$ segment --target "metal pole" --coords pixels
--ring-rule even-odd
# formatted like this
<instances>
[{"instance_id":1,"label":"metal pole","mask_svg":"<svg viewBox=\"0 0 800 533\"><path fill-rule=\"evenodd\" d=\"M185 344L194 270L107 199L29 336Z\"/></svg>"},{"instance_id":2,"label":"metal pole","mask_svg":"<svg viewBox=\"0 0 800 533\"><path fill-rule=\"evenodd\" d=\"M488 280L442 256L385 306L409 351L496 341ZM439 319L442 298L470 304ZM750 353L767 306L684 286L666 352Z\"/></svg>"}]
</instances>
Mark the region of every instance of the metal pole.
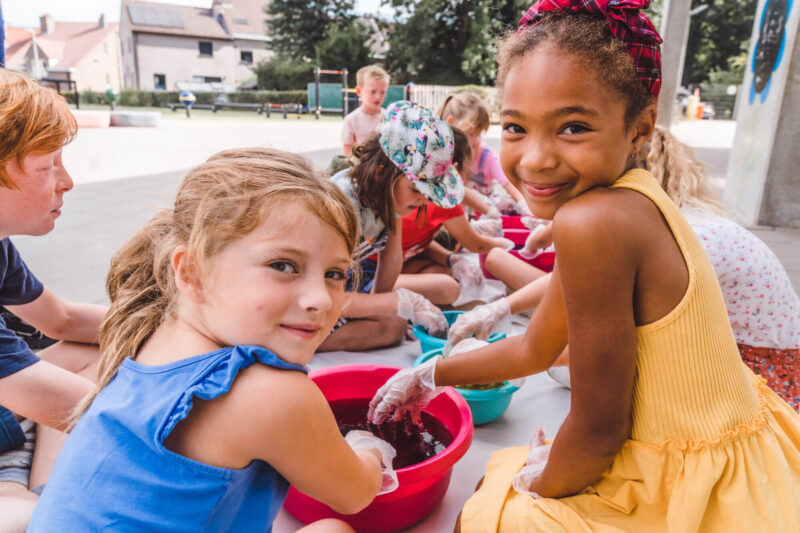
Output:
<instances>
[{"instance_id":1,"label":"metal pole","mask_svg":"<svg viewBox=\"0 0 800 533\"><path fill-rule=\"evenodd\" d=\"M319 120L321 115L320 88L320 67L315 67L315 87L316 109L316 119Z\"/></svg>"},{"instance_id":2,"label":"metal pole","mask_svg":"<svg viewBox=\"0 0 800 533\"><path fill-rule=\"evenodd\" d=\"M669 128L672 123L677 93L682 77L687 46L691 14L691 0L665 0L663 7L661 34L665 44L661 46L662 72L662 86L658 106L658 114L657 123L664 127Z\"/></svg>"},{"instance_id":3,"label":"metal pole","mask_svg":"<svg viewBox=\"0 0 800 533\"><path fill-rule=\"evenodd\" d=\"M345 67L342 71L343 87L343 118L346 117L349 111L349 103L348 80L348 71Z\"/></svg>"}]
</instances>

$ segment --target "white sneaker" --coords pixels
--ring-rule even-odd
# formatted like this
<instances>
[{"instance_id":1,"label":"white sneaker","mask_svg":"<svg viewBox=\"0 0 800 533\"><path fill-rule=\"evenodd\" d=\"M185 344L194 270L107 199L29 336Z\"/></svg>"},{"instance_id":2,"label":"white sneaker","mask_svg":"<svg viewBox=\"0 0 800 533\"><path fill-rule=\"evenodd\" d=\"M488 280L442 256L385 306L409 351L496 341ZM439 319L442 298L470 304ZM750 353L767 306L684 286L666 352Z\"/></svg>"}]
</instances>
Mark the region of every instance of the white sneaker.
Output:
<instances>
[{"instance_id":1,"label":"white sneaker","mask_svg":"<svg viewBox=\"0 0 800 533\"><path fill-rule=\"evenodd\" d=\"M571 389L569 367L567 366L554 366L549 368L546 372L553 380L557 382L564 387Z\"/></svg>"}]
</instances>

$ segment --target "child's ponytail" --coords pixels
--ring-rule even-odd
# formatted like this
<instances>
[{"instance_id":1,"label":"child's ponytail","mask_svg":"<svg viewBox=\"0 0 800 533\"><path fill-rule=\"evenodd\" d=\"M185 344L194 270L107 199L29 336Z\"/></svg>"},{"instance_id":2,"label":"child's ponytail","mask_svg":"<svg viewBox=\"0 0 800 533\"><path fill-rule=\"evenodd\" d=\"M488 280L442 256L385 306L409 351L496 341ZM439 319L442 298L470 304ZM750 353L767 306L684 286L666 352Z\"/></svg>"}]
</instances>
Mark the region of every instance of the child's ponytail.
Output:
<instances>
[{"instance_id":1,"label":"child's ponytail","mask_svg":"<svg viewBox=\"0 0 800 533\"><path fill-rule=\"evenodd\" d=\"M677 140L669 131L657 126L654 130L649 144L649 148L645 163L646 168L650 172L679 208L684 207L693 207L722 216L726 216L725 210L709 181L704 166L698 161L689 147Z\"/></svg>"},{"instance_id":2,"label":"child's ponytail","mask_svg":"<svg viewBox=\"0 0 800 533\"><path fill-rule=\"evenodd\" d=\"M163 210L155 216L126 243L113 257L106 283L108 294L112 303L102 325L100 335L100 350L103 355L98 365L96 386L94 391L80 402L75 410L73 419L77 420L93 401L95 396L111 381L126 357L135 355L141 345L170 314L175 288L171 262L171 254L175 247L173 210Z\"/></svg>"}]
</instances>

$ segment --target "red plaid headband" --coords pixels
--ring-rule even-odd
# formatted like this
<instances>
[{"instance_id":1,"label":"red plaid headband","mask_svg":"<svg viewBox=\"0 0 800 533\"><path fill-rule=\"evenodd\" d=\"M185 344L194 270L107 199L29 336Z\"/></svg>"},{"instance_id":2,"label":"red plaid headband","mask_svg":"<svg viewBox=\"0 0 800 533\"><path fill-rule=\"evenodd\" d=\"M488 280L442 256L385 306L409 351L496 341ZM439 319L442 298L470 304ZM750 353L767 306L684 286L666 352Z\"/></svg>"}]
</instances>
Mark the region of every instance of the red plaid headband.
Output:
<instances>
[{"instance_id":1,"label":"red plaid headband","mask_svg":"<svg viewBox=\"0 0 800 533\"><path fill-rule=\"evenodd\" d=\"M561 10L587 13L601 16L606 19L615 38L623 42L632 58L638 75L652 96L657 97L661 87L661 73L660 54L658 46L663 41L648 18L638 10L648 7L649 0L537 0L520 19L518 26L518 33L540 21L544 12Z\"/></svg>"}]
</instances>

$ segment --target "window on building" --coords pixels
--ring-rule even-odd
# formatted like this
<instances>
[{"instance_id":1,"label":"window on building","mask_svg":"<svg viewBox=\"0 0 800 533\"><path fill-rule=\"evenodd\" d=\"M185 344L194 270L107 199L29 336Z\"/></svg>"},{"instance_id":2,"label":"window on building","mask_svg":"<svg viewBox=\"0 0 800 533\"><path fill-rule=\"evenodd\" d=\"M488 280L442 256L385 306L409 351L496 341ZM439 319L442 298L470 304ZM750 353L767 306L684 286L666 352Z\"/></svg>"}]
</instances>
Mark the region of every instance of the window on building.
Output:
<instances>
[{"instance_id":1,"label":"window on building","mask_svg":"<svg viewBox=\"0 0 800 533\"><path fill-rule=\"evenodd\" d=\"M252 64L253 62L253 52L251 51L246 51L242 50L240 53L241 63Z\"/></svg>"},{"instance_id":2,"label":"window on building","mask_svg":"<svg viewBox=\"0 0 800 533\"><path fill-rule=\"evenodd\" d=\"M164 74L160 74L156 73L158 74L154 74L154 87L155 89L166 90L166 75Z\"/></svg>"},{"instance_id":3,"label":"window on building","mask_svg":"<svg viewBox=\"0 0 800 533\"><path fill-rule=\"evenodd\" d=\"M209 42L199 41L199 56L206 56L210 57L213 56L213 43Z\"/></svg>"},{"instance_id":4,"label":"window on building","mask_svg":"<svg viewBox=\"0 0 800 533\"><path fill-rule=\"evenodd\" d=\"M222 78L220 77L212 76L194 75L192 81L202 83L222 83Z\"/></svg>"}]
</instances>

